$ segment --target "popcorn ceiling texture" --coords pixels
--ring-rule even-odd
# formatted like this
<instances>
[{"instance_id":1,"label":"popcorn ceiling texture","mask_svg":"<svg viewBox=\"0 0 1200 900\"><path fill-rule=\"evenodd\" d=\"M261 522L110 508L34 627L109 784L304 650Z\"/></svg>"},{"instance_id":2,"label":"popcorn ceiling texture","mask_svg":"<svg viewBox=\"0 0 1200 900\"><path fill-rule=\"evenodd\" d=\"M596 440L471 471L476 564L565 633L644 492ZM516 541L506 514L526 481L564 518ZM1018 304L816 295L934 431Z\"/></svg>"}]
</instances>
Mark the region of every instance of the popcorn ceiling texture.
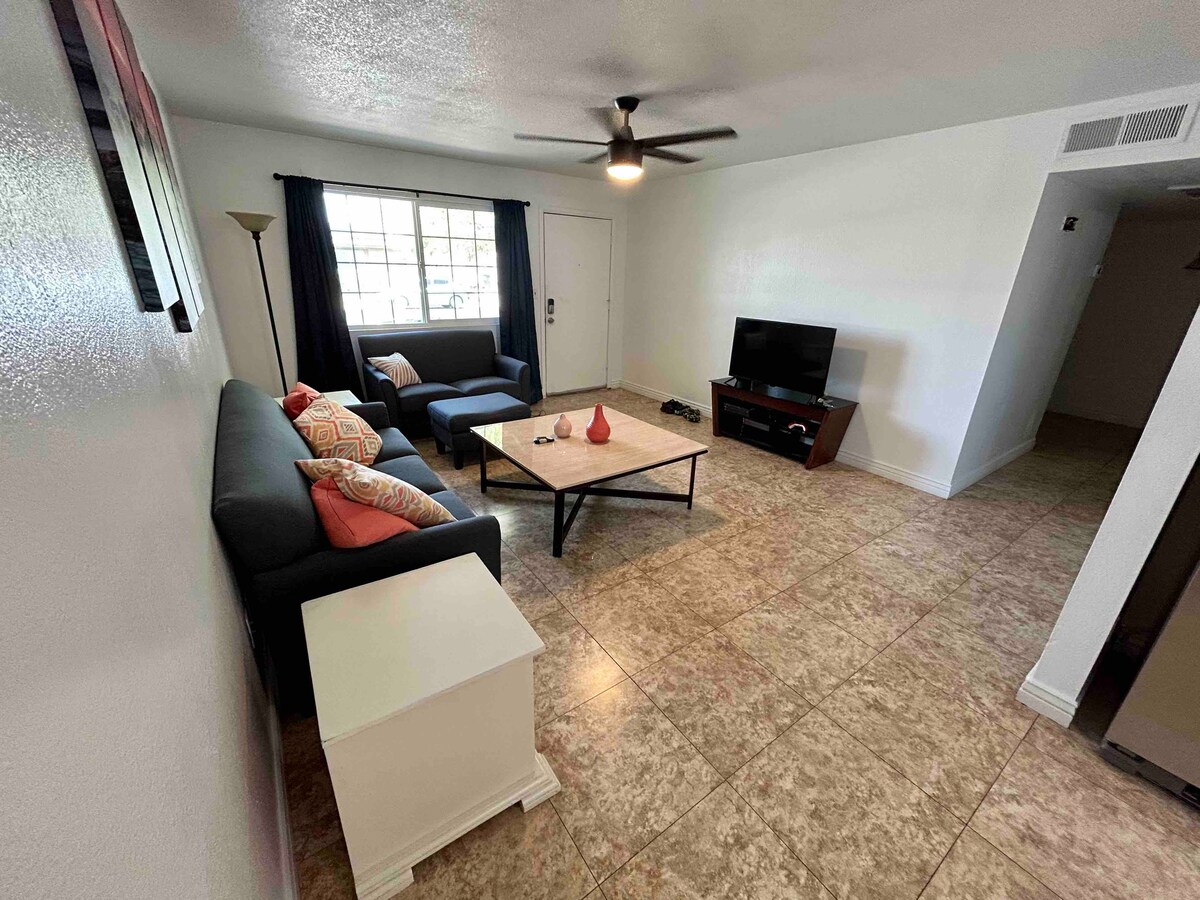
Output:
<instances>
[{"instance_id":1,"label":"popcorn ceiling texture","mask_svg":"<svg viewBox=\"0 0 1200 900\"><path fill-rule=\"evenodd\" d=\"M193 335L176 334L167 315L141 313L72 80L46 3L0 0L0 134L0 426L5 477L0 484L0 577L4 586L0 606L0 792L6 809L0 823L0 897L256 898L289 896L291 878L282 861L275 764L267 727L269 713L248 647L235 589L208 517L216 407L228 366L215 314L206 314Z\"/></svg>"}]
</instances>

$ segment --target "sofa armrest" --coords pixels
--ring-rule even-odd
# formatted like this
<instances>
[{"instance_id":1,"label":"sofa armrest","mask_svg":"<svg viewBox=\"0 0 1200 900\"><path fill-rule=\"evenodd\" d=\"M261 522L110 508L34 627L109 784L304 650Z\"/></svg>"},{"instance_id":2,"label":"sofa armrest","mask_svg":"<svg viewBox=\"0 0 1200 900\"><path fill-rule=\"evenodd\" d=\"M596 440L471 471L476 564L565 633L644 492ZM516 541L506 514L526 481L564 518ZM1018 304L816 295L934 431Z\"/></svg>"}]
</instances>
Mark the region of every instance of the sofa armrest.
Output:
<instances>
[{"instance_id":1,"label":"sofa armrest","mask_svg":"<svg viewBox=\"0 0 1200 900\"><path fill-rule=\"evenodd\" d=\"M391 426L391 419L386 404L381 401L347 405L345 408L361 417L373 429L378 431Z\"/></svg>"},{"instance_id":2,"label":"sofa armrest","mask_svg":"<svg viewBox=\"0 0 1200 900\"><path fill-rule=\"evenodd\" d=\"M500 527L495 516L477 516L398 535L367 547L355 549L329 549L312 554L284 567L252 576L255 604L265 609L279 603L295 609L304 601L388 577L473 552L478 554L498 582L500 578Z\"/></svg>"},{"instance_id":3,"label":"sofa armrest","mask_svg":"<svg viewBox=\"0 0 1200 900\"><path fill-rule=\"evenodd\" d=\"M521 399L528 404L530 395L530 368L529 364L514 358L497 353L494 357L494 370L498 376L517 382L520 386Z\"/></svg>"},{"instance_id":4,"label":"sofa armrest","mask_svg":"<svg viewBox=\"0 0 1200 900\"><path fill-rule=\"evenodd\" d=\"M385 404L389 415L390 423L398 424L400 420L400 410L395 385L387 375L369 363L363 363L365 389L369 401L381 402Z\"/></svg>"}]
</instances>

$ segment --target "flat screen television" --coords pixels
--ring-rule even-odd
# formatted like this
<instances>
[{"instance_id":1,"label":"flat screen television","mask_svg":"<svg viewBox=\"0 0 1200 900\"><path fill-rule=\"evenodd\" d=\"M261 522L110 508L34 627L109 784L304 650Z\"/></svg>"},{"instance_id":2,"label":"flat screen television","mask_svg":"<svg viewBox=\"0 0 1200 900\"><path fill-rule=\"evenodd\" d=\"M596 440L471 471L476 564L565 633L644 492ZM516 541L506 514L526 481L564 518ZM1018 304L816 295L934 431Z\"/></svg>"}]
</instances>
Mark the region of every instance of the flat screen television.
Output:
<instances>
[{"instance_id":1,"label":"flat screen television","mask_svg":"<svg viewBox=\"0 0 1200 900\"><path fill-rule=\"evenodd\" d=\"M736 378L775 387L821 396L825 390L836 332L836 328L737 317L730 364L730 375Z\"/></svg>"}]
</instances>

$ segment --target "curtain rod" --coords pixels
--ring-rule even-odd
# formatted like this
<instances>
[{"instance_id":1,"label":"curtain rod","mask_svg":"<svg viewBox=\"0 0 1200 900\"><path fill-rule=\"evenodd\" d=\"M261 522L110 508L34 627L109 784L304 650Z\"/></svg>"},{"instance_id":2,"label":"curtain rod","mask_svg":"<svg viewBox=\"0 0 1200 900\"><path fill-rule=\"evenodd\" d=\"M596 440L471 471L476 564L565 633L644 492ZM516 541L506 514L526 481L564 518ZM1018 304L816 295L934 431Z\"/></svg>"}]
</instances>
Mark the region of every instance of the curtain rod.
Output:
<instances>
[{"instance_id":1,"label":"curtain rod","mask_svg":"<svg viewBox=\"0 0 1200 900\"><path fill-rule=\"evenodd\" d=\"M322 183L328 185L379 190L399 191L413 194L419 198L422 194L495 202L498 198L444 192L428 190L421 190L369 184L317 179ZM277 172L272 174L275 180L282 180L285 176ZM521 201L526 208L531 205L529 201Z\"/></svg>"}]
</instances>

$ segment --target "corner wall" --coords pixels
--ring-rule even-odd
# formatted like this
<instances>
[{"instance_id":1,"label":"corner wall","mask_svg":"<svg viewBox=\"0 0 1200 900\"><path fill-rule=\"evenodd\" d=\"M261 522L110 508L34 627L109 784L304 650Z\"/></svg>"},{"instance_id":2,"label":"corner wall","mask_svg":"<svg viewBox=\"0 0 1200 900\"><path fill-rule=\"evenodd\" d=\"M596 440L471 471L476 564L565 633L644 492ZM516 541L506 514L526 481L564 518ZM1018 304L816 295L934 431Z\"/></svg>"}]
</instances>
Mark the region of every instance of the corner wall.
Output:
<instances>
[{"instance_id":1,"label":"corner wall","mask_svg":"<svg viewBox=\"0 0 1200 900\"><path fill-rule=\"evenodd\" d=\"M287 377L295 380L295 337L282 184L271 177L274 172L361 183L400 186L530 201L527 219L543 371L545 367L543 297L541 278L541 218L544 211L600 215L613 219L612 298L610 309L609 354L610 382L621 379L622 312L624 308L627 192L606 182L484 164L248 127L177 117L174 121L180 149L180 172L192 198L203 256L212 275L212 299L227 339L230 362L234 374L276 395L279 391L278 371L254 248L248 234L224 214L227 209L270 213L278 218L262 235L262 247Z\"/></svg>"},{"instance_id":2,"label":"corner wall","mask_svg":"<svg viewBox=\"0 0 1200 900\"><path fill-rule=\"evenodd\" d=\"M215 422L220 385L229 373L221 336L211 308L191 335L175 334L168 315L140 312L75 87L47 4L0 0L0 119L4 124L0 171L0 427L5 478L0 479L0 576L3 622L0 626L0 795L0 896L16 898L271 898L291 896L291 876L277 813L280 795L266 703L250 653L234 585L209 518Z\"/></svg>"},{"instance_id":3,"label":"corner wall","mask_svg":"<svg viewBox=\"0 0 1200 900\"><path fill-rule=\"evenodd\" d=\"M1094 270L1101 262L1121 204L1095 189L1072 182L1068 176L1054 174L1048 177L997 336L987 359L987 365L955 469L951 492L964 488L1032 448L1034 438L1094 281ZM1078 217L1075 231L1062 230L1066 216Z\"/></svg>"}]
</instances>

